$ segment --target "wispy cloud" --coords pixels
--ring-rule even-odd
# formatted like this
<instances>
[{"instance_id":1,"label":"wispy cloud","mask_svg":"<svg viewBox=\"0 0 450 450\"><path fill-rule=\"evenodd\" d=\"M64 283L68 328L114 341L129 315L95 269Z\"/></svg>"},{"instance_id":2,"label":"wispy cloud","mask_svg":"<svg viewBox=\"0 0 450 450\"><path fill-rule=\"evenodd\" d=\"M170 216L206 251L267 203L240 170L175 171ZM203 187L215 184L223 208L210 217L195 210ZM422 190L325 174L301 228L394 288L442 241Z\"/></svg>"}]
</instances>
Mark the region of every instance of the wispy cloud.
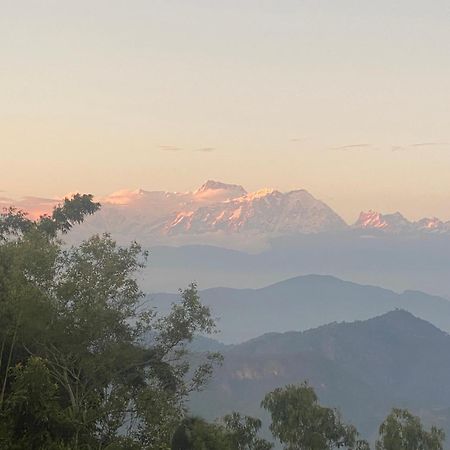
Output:
<instances>
[{"instance_id":1,"label":"wispy cloud","mask_svg":"<svg viewBox=\"0 0 450 450\"><path fill-rule=\"evenodd\" d=\"M418 142L420 143L416 143L410 144L410 147L431 147L442 146L446 146L450 145L450 143L448 142Z\"/></svg>"},{"instance_id":2,"label":"wispy cloud","mask_svg":"<svg viewBox=\"0 0 450 450\"><path fill-rule=\"evenodd\" d=\"M366 149L372 147L371 144L365 144L361 143L363 144L351 144L334 147L331 148L334 150L340 150L344 151L349 150L359 150Z\"/></svg>"},{"instance_id":3,"label":"wispy cloud","mask_svg":"<svg viewBox=\"0 0 450 450\"><path fill-rule=\"evenodd\" d=\"M431 148L442 149L446 147L450 147L450 142L446 141L425 141L423 142L416 142L405 144L399 144L388 146L380 146L371 144L363 143L359 143L349 144L333 147L330 148L333 150L347 151L356 150L362 150L366 149L374 150L389 149L393 152L398 152L416 149L424 149Z\"/></svg>"},{"instance_id":4,"label":"wispy cloud","mask_svg":"<svg viewBox=\"0 0 450 450\"><path fill-rule=\"evenodd\" d=\"M443 142L432 141L428 142L420 142L404 145L396 145L391 147L392 152L401 151L406 151L410 149L429 148L436 148L436 147L440 148L450 146L450 142Z\"/></svg>"},{"instance_id":5,"label":"wispy cloud","mask_svg":"<svg viewBox=\"0 0 450 450\"><path fill-rule=\"evenodd\" d=\"M158 147L161 151L170 152L177 152L188 151L204 153L210 153L216 151L215 147L208 146L195 148L194 149L184 148L172 145L161 145Z\"/></svg>"}]
</instances>

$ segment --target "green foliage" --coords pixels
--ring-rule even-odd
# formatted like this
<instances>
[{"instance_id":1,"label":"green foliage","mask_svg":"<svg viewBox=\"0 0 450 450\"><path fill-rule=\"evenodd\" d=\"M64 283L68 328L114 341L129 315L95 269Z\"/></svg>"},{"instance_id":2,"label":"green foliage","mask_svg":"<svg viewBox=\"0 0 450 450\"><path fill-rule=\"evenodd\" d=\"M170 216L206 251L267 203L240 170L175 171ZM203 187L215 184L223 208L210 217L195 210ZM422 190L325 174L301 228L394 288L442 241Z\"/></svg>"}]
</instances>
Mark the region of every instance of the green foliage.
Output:
<instances>
[{"instance_id":1,"label":"green foliage","mask_svg":"<svg viewBox=\"0 0 450 450\"><path fill-rule=\"evenodd\" d=\"M325 450L344 447L351 448L357 445L362 446L363 442L357 443L357 432L353 426L342 423L337 411L319 405L317 396L312 387L305 382L301 386L291 385L277 389L266 395L261 406L270 412L272 419L270 428L274 436L280 440L286 450Z\"/></svg>"},{"instance_id":2,"label":"green foliage","mask_svg":"<svg viewBox=\"0 0 450 450\"><path fill-rule=\"evenodd\" d=\"M63 204L56 207L53 211L51 216L43 215L36 224L37 228L49 236L55 237L58 232L66 233L72 229L73 225L82 223L86 215L90 215L94 213L100 208L100 204L92 202L93 196L85 193L84 195L76 194L70 199L65 199Z\"/></svg>"},{"instance_id":3,"label":"green foliage","mask_svg":"<svg viewBox=\"0 0 450 450\"><path fill-rule=\"evenodd\" d=\"M174 434L172 442L171 450L271 450L274 446L263 439L259 438L257 434L261 426L261 420L246 416L242 417L239 413L233 413L224 417L222 424L218 423L211 424L200 418L193 417L189 417L183 420Z\"/></svg>"},{"instance_id":4,"label":"green foliage","mask_svg":"<svg viewBox=\"0 0 450 450\"><path fill-rule=\"evenodd\" d=\"M433 426L429 432L425 430L419 418L412 415L409 411L402 409L393 409L389 415L381 425L379 431L380 437L376 444L376 450L442 450L445 437L443 431Z\"/></svg>"},{"instance_id":5,"label":"green foliage","mask_svg":"<svg viewBox=\"0 0 450 450\"><path fill-rule=\"evenodd\" d=\"M233 413L224 417L223 420L225 427L228 433L228 440L230 443L232 449L241 450L270 450L273 448L273 444L257 436L262 424L260 419L247 416L242 416L236 412Z\"/></svg>"},{"instance_id":6,"label":"green foliage","mask_svg":"<svg viewBox=\"0 0 450 450\"><path fill-rule=\"evenodd\" d=\"M13 208L6 209L0 216L0 240L6 241L8 238L22 236L34 229L51 238L55 238L59 232L66 233L76 224L82 223L87 215L93 214L100 208L100 204L93 201L93 196L89 194L75 194L71 199L65 198L63 204L55 207L51 215L43 215L36 222L29 219L24 211L17 210Z\"/></svg>"},{"instance_id":7,"label":"green foliage","mask_svg":"<svg viewBox=\"0 0 450 450\"><path fill-rule=\"evenodd\" d=\"M76 247L65 249L57 237L98 209L91 196L76 195L54 210L53 214L33 222L20 212L8 209L0 219L0 449L58 448L83 449L99 448L118 449L169 449L172 434L184 415L186 399L190 392L201 388L211 375L214 364L220 360L219 355L210 354L194 368L189 361L186 346L196 333L213 332L214 325L209 312L200 302L195 283L181 293L182 301L165 317L160 317L154 312L141 312L143 295L135 278L136 273L145 263L147 256L135 242L126 248L118 246L109 235L95 236Z\"/></svg>"},{"instance_id":8,"label":"green foliage","mask_svg":"<svg viewBox=\"0 0 450 450\"><path fill-rule=\"evenodd\" d=\"M11 370L11 390L4 404L2 429L1 437L4 445L9 443L9 448L26 449L36 449L47 448L58 443L59 437L65 434L69 434L73 431L71 423L63 415L58 400L58 385L51 380L50 372L41 358L30 357L25 367L19 364Z\"/></svg>"},{"instance_id":9,"label":"green foliage","mask_svg":"<svg viewBox=\"0 0 450 450\"><path fill-rule=\"evenodd\" d=\"M227 436L225 431L219 424L211 424L202 419L193 417L195 418L186 418L177 429L173 437L171 450L234 450L227 440Z\"/></svg>"}]
</instances>

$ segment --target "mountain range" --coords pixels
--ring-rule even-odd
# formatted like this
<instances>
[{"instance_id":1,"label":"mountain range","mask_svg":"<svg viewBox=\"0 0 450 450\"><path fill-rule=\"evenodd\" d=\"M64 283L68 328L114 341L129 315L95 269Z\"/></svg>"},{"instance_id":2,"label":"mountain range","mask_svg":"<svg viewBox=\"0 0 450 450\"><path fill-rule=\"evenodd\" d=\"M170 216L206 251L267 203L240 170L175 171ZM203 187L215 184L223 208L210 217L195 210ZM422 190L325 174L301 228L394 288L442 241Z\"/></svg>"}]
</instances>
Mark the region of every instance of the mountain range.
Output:
<instances>
[{"instance_id":1,"label":"mountain range","mask_svg":"<svg viewBox=\"0 0 450 450\"><path fill-rule=\"evenodd\" d=\"M328 206L304 190L298 190L285 193L272 189L264 189L249 193L241 186L209 180L195 191L182 193L155 191L121 191L102 199L102 210L89 219L74 231L83 237L96 232L107 231L120 241L128 241L136 238L145 245L201 243L226 244L237 247L260 246L267 242L268 236L317 233L333 233L346 230L348 226L342 218Z\"/></svg>"},{"instance_id":2,"label":"mountain range","mask_svg":"<svg viewBox=\"0 0 450 450\"><path fill-rule=\"evenodd\" d=\"M450 264L450 235L448 223L433 219L424 219L414 222L408 221L400 213L382 214L371 211L361 214L356 223L349 225L332 209L302 189L284 193L269 188L249 194L242 186L212 181L208 181L194 192L136 191L123 190L99 199L103 208L63 238L70 244L88 238L93 234L107 232L123 246L135 240L150 251L149 263L141 277L142 287L147 292L164 291L173 292L196 279L202 288L220 286L257 288L287 278L309 273L328 274L360 283L379 285L395 290L415 289L450 298L450 279L447 268ZM58 200L30 198L15 202L7 198L0 198L0 207L15 204L37 217L41 212L49 212Z\"/></svg>"},{"instance_id":3,"label":"mountain range","mask_svg":"<svg viewBox=\"0 0 450 450\"><path fill-rule=\"evenodd\" d=\"M443 222L436 218L425 218L415 222L410 221L398 212L393 214L382 214L374 211L362 212L354 224L349 225L335 211L303 189L283 193L277 190L265 188L258 191L249 193L242 186L209 180L194 192L183 193L139 190L135 191L121 191L103 199L108 219L105 224L115 227L111 215L121 213L122 223L124 210L131 222L139 222L143 232L150 233L155 236L171 238L182 236L200 236L220 234L229 236L239 234L273 236L318 233L335 233L352 230L398 233L421 233L425 232L446 233L450 231L450 222ZM97 216L97 226L103 217L101 212Z\"/></svg>"},{"instance_id":4,"label":"mountain range","mask_svg":"<svg viewBox=\"0 0 450 450\"><path fill-rule=\"evenodd\" d=\"M264 189L249 193L242 186L210 180L193 192L174 192L137 190L133 191L123 190L98 199L103 205L102 210L78 227L78 236L84 237L93 233L107 231L113 234L116 239L126 241L137 239L146 245L200 243L224 243L241 245L267 242L268 238L276 236L321 233L339 233L343 232L411 234L434 233L450 233L450 222L443 222L436 218L425 218L414 222L408 220L398 212L393 214L382 214L374 211L362 212L355 224L347 224L335 211L303 189L283 193L274 189ZM34 217L41 212L49 212L58 201L49 199L34 199L30 197L19 201L15 205L30 211ZM0 205L7 206L14 202L6 198L0 198Z\"/></svg>"},{"instance_id":5,"label":"mountain range","mask_svg":"<svg viewBox=\"0 0 450 450\"><path fill-rule=\"evenodd\" d=\"M267 424L267 417L258 406L266 393L278 387L307 380L313 385L322 403L332 407L338 407L345 419L355 424L364 437L374 441L379 425L392 407L407 408L422 417L427 424L433 423L450 432L450 336L429 323L403 310L396 310L368 320L349 323L333 323L303 332L269 333L238 345L230 346L220 349L224 356L224 365L216 369L214 378L206 389L192 398L191 405L192 412L210 418L222 416L234 410L261 417Z\"/></svg>"},{"instance_id":6,"label":"mountain range","mask_svg":"<svg viewBox=\"0 0 450 450\"><path fill-rule=\"evenodd\" d=\"M210 307L213 317L217 318L219 331L216 338L227 344L241 342L268 332L284 332L294 330L305 330L332 322L349 321L367 319L387 312L397 308L403 309L434 324L444 330L450 332L450 300L416 291L406 291L400 294L382 288L348 282L330 276L308 275L293 278L258 289L213 288L200 291L201 302ZM179 294L151 294L148 302L160 312L166 312L171 304L179 300Z\"/></svg>"},{"instance_id":7,"label":"mountain range","mask_svg":"<svg viewBox=\"0 0 450 450\"><path fill-rule=\"evenodd\" d=\"M355 229L366 230L375 230L393 233L420 233L424 232L433 233L446 233L450 232L450 222L444 222L435 217L431 218L424 218L417 221L410 221L404 217L401 213L397 212L392 214L383 214L370 210L367 212L361 212L359 217L355 224L351 227Z\"/></svg>"}]
</instances>

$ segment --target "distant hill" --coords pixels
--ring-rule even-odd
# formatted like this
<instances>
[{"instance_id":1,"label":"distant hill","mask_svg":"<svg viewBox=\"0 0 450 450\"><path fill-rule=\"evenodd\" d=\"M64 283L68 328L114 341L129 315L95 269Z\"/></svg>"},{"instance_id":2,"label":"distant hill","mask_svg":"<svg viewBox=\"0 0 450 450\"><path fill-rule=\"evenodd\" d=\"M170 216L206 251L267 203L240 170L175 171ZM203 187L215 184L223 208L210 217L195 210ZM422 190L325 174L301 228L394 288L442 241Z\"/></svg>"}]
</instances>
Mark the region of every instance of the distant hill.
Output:
<instances>
[{"instance_id":1,"label":"distant hill","mask_svg":"<svg viewBox=\"0 0 450 450\"><path fill-rule=\"evenodd\" d=\"M298 331L316 327L330 322L350 321L370 318L398 308L406 310L430 322L444 330L450 331L450 301L442 298L415 291L405 291L401 295L386 289L347 282L331 276L308 275L293 278L259 289L242 289L214 288L201 291L200 295L203 303L211 307L213 316L218 318L219 333L216 338L226 343L237 343L270 332ZM157 306L160 311L166 311L172 302L178 301L179 296L175 294L155 294L150 296L152 305Z\"/></svg>"},{"instance_id":2,"label":"distant hill","mask_svg":"<svg viewBox=\"0 0 450 450\"><path fill-rule=\"evenodd\" d=\"M358 321L350 323L334 323L303 332L273 333L267 334L239 345L228 347L223 350L225 358L224 365L218 369L210 386L203 392L194 396L191 405L193 412L212 418L236 410L265 417L258 405L265 394L277 387L307 379L316 389L321 401L330 406L339 407L345 418L355 424L365 437L373 439L379 424L393 406L405 407L450 431L450 336L429 323L403 310L396 310L366 321Z\"/></svg>"},{"instance_id":3,"label":"distant hill","mask_svg":"<svg viewBox=\"0 0 450 450\"><path fill-rule=\"evenodd\" d=\"M279 237L271 240L270 247L256 252L246 252L205 245L194 245L175 247L163 246L151 247L148 267L145 272L144 287L148 292L175 292L180 287L185 286L195 279L203 289L220 286L238 288L255 288L262 287L280 280L311 273L331 275L359 283L385 287L397 291L402 291L406 289L418 290L450 298L450 235L428 233L419 237L389 234L382 232L375 234L361 234L359 230L334 234L326 233Z\"/></svg>"}]
</instances>

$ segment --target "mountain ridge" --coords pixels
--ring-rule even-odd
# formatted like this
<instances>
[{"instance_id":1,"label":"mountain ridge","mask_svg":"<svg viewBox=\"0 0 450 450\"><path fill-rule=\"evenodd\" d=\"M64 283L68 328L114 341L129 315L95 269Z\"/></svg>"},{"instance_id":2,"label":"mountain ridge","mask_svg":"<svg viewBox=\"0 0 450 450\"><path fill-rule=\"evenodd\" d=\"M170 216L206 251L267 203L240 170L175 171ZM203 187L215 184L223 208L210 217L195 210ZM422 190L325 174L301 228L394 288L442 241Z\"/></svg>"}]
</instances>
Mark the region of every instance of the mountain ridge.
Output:
<instances>
[{"instance_id":1,"label":"mountain ridge","mask_svg":"<svg viewBox=\"0 0 450 450\"><path fill-rule=\"evenodd\" d=\"M236 248L250 246L263 247L272 237L308 234L349 232L374 235L382 233L395 235L450 234L450 221L445 222L434 217L411 221L398 212L391 214L383 214L372 210L361 212L357 221L350 225L334 210L304 189L297 189L285 192L266 187L249 193L242 185L226 183L209 179L193 192L150 191L142 189L130 190L124 189L96 199L102 203L102 209L82 225L75 228L77 237L82 238L95 233L109 232L121 242L137 239L147 245L201 243L221 244L234 242ZM0 206L8 207L14 204L30 211L33 218L48 212L58 203L57 199L26 198L17 202L7 198L0 198Z\"/></svg>"},{"instance_id":2,"label":"mountain ridge","mask_svg":"<svg viewBox=\"0 0 450 450\"><path fill-rule=\"evenodd\" d=\"M364 437L374 441L378 427L392 407L405 407L450 431L450 388L447 382L450 372L450 336L433 325L404 310L397 309L367 320L326 324L317 328L301 332L271 333L243 343L223 348L224 364L218 369L210 385L201 393L194 396L190 406L194 413L211 417L219 417L235 409L247 414L257 415L266 421L268 417L259 409L259 403L266 393L280 386L300 383L306 379L315 389L321 402L331 407L338 407L346 419L355 424Z\"/></svg>"},{"instance_id":3,"label":"mountain ridge","mask_svg":"<svg viewBox=\"0 0 450 450\"><path fill-rule=\"evenodd\" d=\"M352 226L353 229L360 230L372 230L392 233L396 234L405 233L446 233L450 232L450 221L444 222L435 217L427 218L423 218L417 221L411 221L407 219L398 211L391 214L384 214L371 210L365 212L361 212L357 221Z\"/></svg>"},{"instance_id":4,"label":"mountain ridge","mask_svg":"<svg viewBox=\"0 0 450 450\"><path fill-rule=\"evenodd\" d=\"M211 288L199 292L202 302L211 308L212 313L218 320L219 333L218 338L225 343L229 344L241 342L258 336L266 332L281 332L295 330L304 330L332 322L365 320L397 308L406 310L446 331L450 331L450 301L440 297L429 295L419 291L406 291L399 293L375 286L358 284L327 275L307 275L295 277L257 289ZM167 310L171 303L178 301L179 296L175 294L156 293L149 296L153 304L161 311Z\"/></svg>"}]
</instances>

